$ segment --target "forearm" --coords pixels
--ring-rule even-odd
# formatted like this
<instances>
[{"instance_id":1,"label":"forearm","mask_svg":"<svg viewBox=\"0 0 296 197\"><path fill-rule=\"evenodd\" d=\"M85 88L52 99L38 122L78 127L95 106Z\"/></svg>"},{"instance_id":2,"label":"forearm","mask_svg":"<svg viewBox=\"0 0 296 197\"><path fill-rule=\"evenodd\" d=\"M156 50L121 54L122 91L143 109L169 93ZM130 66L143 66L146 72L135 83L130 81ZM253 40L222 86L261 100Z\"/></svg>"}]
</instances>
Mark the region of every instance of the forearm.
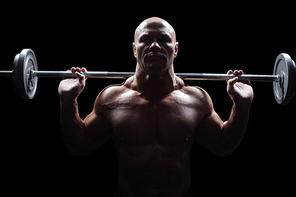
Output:
<instances>
[{"instance_id":1,"label":"forearm","mask_svg":"<svg viewBox=\"0 0 296 197\"><path fill-rule=\"evenodd\" d=\"M78 103L76 97L75 99L71 98L60 98L60 117L62 133L65 142L69 150L73 155L85 141L85 135L84 137L85 129L85 125L84 121L80 118L78 108Z\"/></svg>"},{"instance_id":2,"label":"forearm","mask_svg":"<svg viewBox=\"0 0 296 197\"><path fill-rule=\"evenodd\" d=\"M224 122L222 129L221 146L226 154L231 154L238 146L241 142L245 134L247 127L247 126L249 119L250 104L242 104L238 105L234 103L232 109L230 116L228 120L229 121Z\"/></svg>"}]
</instances>

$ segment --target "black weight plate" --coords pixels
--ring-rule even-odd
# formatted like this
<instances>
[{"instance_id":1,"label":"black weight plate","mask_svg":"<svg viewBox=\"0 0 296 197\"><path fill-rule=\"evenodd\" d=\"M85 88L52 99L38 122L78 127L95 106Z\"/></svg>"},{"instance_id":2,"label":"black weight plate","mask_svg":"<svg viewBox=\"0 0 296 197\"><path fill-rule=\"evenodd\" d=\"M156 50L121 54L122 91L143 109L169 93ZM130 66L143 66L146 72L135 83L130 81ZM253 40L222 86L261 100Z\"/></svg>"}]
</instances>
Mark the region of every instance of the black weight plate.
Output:
<instances>
[{"instance_id":1,"label":"black weight plate","mask_svg":"<svg viewBox=\"0 0 296 197\"><path fill-rule=\"evenodd\" d=\"M279 54L275 61L273 74L275 75L279 75L279 80L274 82L273 83L273 91L275 99L276 100L278 104L286 104L290 102L294 95L296 87L296 70L294 61L291 58L288 54L282 53L280 54Z\"/></svg>"},{"instance_id":2,"label":"black weight plate","mask_svg":"<svg viewBox=\"0 0 296 197\"><path fill-rule=\"evenodd\" d=\"M31 75L31 70L33 70L37 71L38 69L36 57L34 53L31 49L23 49L19 55L18 53L15 57L13 65L13 79L15 91L18 92L21 97L25 99L33 99L36 93L37 88L38 78Z\"/></svg>"}]
</instances>

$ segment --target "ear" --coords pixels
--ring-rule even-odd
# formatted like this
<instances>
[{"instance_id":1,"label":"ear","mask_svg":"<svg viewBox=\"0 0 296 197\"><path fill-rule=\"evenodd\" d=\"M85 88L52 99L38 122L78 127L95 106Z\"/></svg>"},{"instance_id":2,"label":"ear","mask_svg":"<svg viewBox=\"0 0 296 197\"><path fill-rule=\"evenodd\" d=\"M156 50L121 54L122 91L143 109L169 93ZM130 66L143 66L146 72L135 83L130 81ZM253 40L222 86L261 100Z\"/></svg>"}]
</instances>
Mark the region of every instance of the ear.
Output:
<instances>
[{"instance_id":1,"label":"ear","mask_svg":"<svg viewBox=\"0 0 296 197\"><path fill-rule=\"evenodd\" d=\"M178 48L179 44L177 41L175 44L175 50L174 57L176 58L178 52Z\"/></svg>"},{"instance_id":2,"label":"ear","mask_svg":"<svg viewBox=\"0 0 296 197\"><path fill-rule=\"evenodd\" d=\"M135 58L137 58L137 54L135 41L134 43L133 41L132 45Z\"/></svg>"}]
</instances>

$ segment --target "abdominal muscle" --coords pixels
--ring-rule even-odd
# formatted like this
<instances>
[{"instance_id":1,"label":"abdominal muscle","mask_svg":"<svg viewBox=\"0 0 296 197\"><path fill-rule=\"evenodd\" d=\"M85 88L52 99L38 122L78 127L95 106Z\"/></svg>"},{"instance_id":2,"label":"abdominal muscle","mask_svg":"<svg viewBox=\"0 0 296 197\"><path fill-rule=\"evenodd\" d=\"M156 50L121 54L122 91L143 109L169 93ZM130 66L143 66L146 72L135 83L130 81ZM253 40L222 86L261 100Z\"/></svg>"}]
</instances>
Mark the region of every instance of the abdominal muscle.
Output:
<instances>
[{"instance_id":1,"label":"abdominal muscle","mask_svg":"<svg viewBox=\"0 0 296 197\"><path fill-rule=\"evenodd\" d=\"M116 144L122 147L116 147L119 164L119 175L118 180L120 192L128 196L133 196L147 194L147 196L153 196L162 194L172 196L181 196L188 190L191 181L190 170L190 151L192 144L191 140L185 140L182 145L171 147L167 147L157 144L153 144L143 147L128 145L123 141L126 139L120 139L121 143Z\"/></svg>"}]
</instances>

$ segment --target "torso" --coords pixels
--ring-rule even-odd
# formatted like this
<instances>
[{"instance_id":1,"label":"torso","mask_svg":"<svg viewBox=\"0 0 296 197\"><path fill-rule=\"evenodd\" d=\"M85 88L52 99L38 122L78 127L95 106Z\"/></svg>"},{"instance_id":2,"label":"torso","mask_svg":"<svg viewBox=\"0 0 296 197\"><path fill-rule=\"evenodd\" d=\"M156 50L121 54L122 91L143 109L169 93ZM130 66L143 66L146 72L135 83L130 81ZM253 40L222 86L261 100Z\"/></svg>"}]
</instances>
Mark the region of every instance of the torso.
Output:
<instances>
[{"instance_id":1,"label":"torso","mask_svg":"<svg viewBox=\"0 0 296 197\"><path fill-rule=\"evenodd\" d=\"M175 196L179 196L185 193L189 188L191 179L190 174L190 153L194 139L194 133L197 126L204 116L204 110L202 104L203 94L202 90L187 86L178 89L157 102L146 100L137 92L131 89L125 84L121 86L114 86L107 89L107 91L115 92L104 104L105 108L104 115L113 128L112 137L117 153L119 165L119 188L120 192L129 196L141 195L146 192L148 196L162 195Z\"/></svg>"}]
</instances>

